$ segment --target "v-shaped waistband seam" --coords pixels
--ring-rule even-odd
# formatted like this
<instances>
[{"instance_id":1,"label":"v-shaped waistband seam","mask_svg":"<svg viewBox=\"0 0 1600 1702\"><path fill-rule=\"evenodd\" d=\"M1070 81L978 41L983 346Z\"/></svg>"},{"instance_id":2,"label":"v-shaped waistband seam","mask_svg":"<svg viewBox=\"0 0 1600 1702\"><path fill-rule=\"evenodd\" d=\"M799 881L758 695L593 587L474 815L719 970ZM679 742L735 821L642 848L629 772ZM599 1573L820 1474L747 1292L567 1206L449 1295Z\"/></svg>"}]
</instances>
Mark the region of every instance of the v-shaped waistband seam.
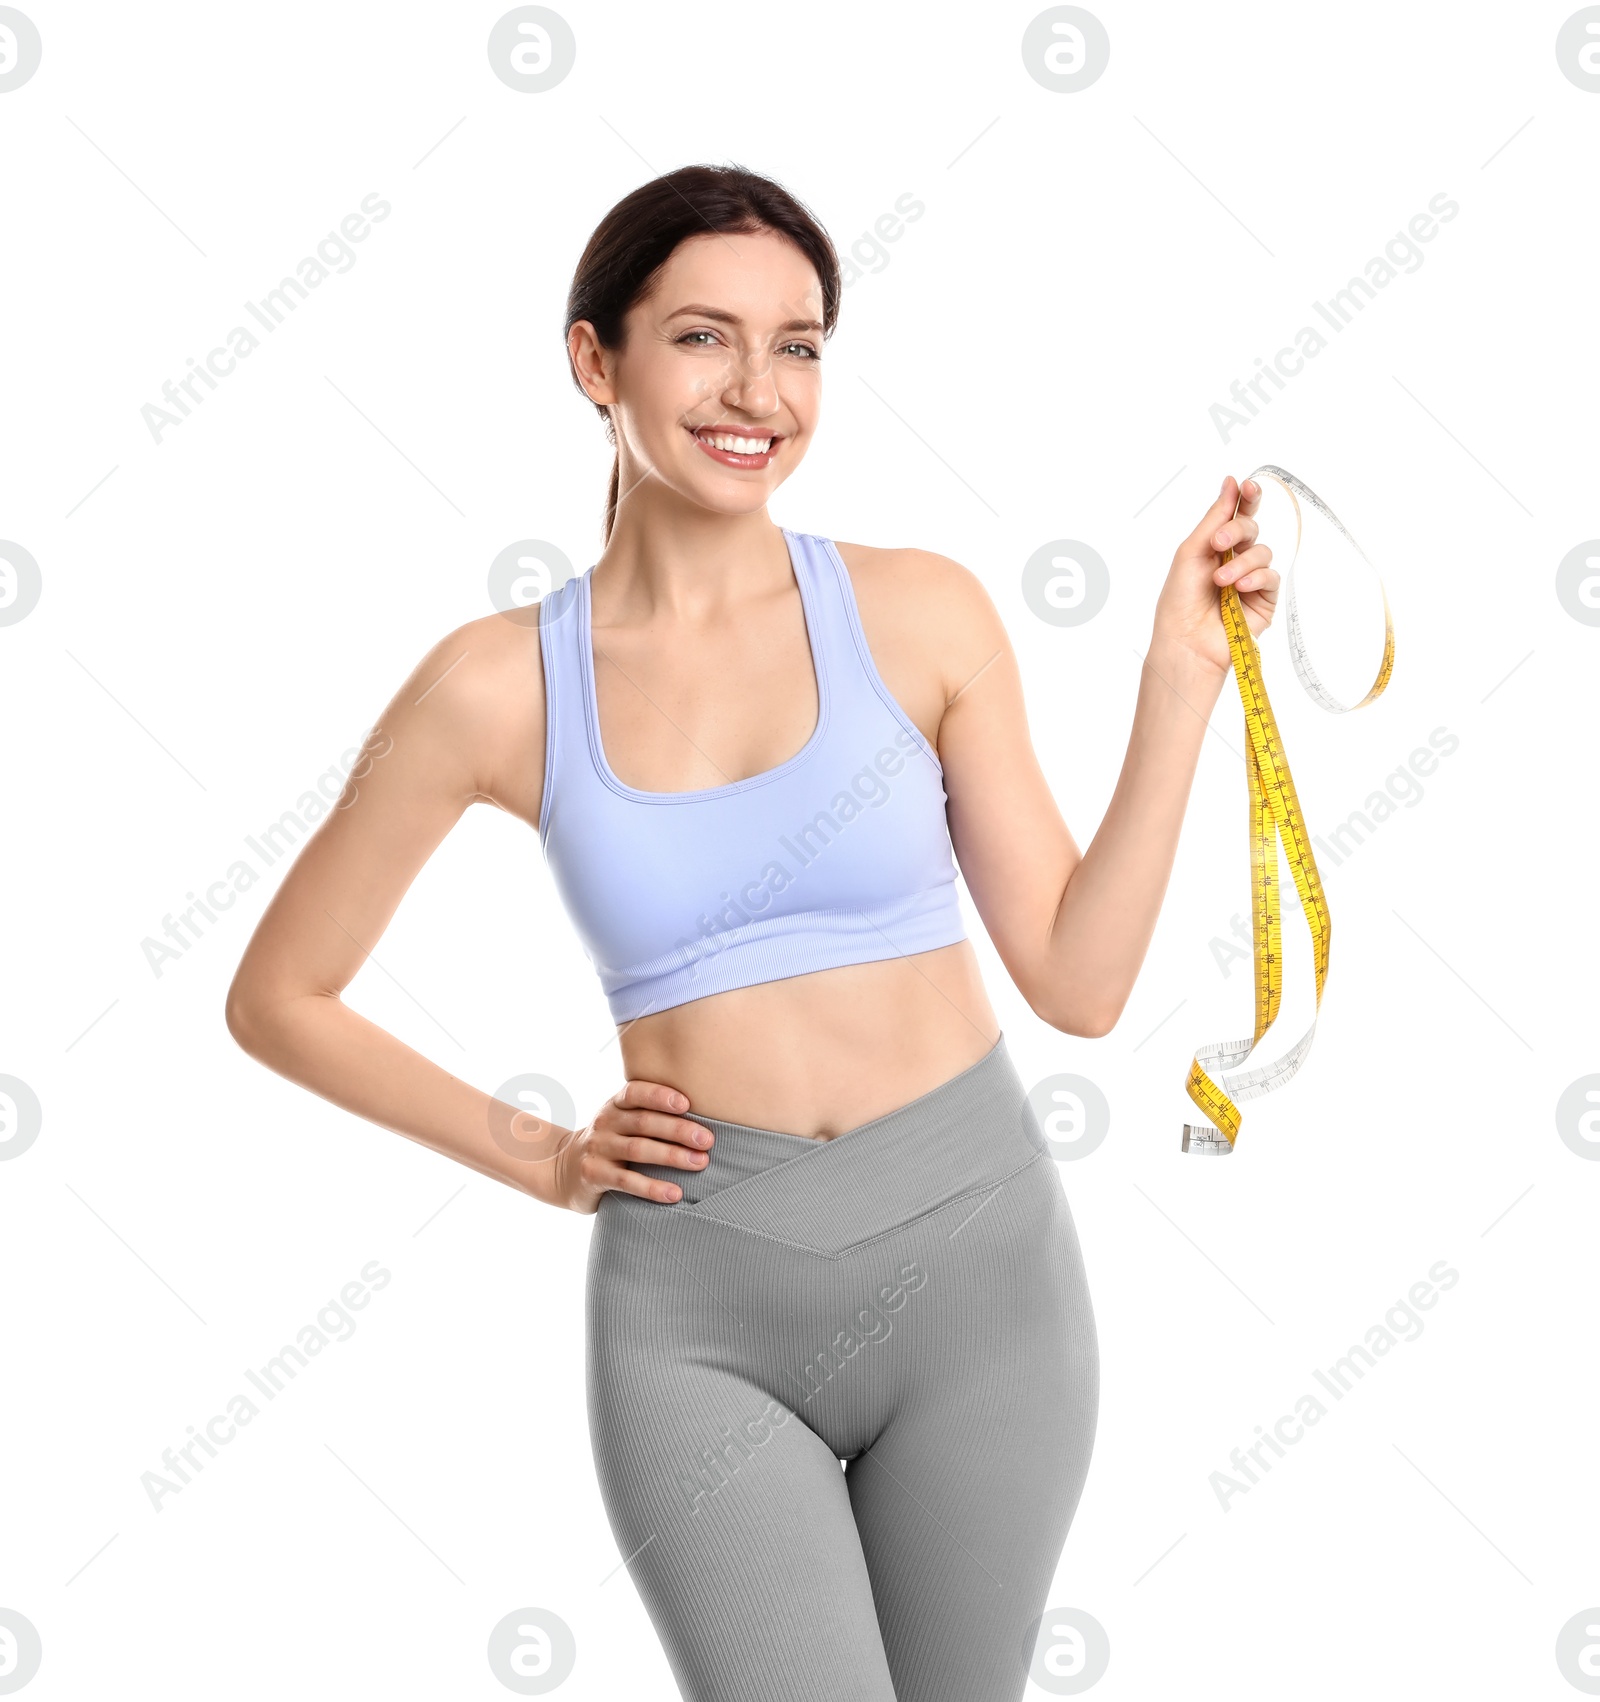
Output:
<instances>
[{"instance_id":1,"label":"v-shaped waistband seam","mask_svg":"<svg viewBox=\"0 0 1600 1702\"><path fill-rule=\"evenodd\" d=\"M966 1187L943 1199L913 1211L906 1217L835 1252L714 1215L703 1209L713 1203L718 1196L712 1195L687 1207L673 1206L666 1208L676 1215L698 1222L711 1223L835 1262L851 1256L876 1242L896 1234L959 1201L993 1191L1023 1171L1043 1161L1054 1162L1049 1152L1036 1152L1007 1172Z\"/></svg>"}]
</instances>

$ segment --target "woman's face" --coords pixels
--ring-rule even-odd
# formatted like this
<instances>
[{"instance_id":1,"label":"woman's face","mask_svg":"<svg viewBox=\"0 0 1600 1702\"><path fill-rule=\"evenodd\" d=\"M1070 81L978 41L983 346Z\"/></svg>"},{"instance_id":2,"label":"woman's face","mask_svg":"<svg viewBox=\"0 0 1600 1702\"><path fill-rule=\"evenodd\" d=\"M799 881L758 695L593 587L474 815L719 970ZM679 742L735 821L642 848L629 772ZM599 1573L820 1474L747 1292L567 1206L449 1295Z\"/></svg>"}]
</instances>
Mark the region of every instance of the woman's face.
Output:
<instances>
[{"instance_id":1,"label":"woman's face","mask_svg":"<svg viewBox=\"0 0 1600 1702\"><path fill-rule=\"evenodd\" d=\"M682 241L666 262L650 295L628 312L622 350L599 351L587 321L574 326L569 346L588 395L609 406L620 450L619 519L631 488L652 475L694 503L725 514L758 511L800 462L819 418L823 303L820 283L812 263L790 239L765 230L754 234L703 233Z\"/></svg>"}]
</instances>

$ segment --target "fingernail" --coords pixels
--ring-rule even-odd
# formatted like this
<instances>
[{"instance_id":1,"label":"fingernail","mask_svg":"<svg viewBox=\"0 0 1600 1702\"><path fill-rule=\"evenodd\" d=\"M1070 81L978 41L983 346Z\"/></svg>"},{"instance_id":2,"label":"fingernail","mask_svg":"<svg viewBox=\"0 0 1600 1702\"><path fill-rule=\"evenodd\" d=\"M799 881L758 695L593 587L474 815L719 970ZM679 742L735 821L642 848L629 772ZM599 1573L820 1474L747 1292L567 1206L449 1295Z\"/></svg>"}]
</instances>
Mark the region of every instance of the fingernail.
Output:
<instances>
[{"instance_id":1,"label":"fingernail","mask_svg":"<svg viewBox=\"0 0 1600 1702\"><path fill-rule=\"evenodd\" d=\"M1228 481L1228 477L1224 476L1219 492L1219 496L1225 494Z\"/></svg>"},{"instance_id":2,"label":"fingernail","mask_svg":"<svg viewBox=\"0 0 1600 1702\"><path fill-rule=\"evenodd\" d=\"M686 1108L688 1104L687 1098L680 1093L673 1093L671 1102L674 1109L682 1110Z\"/></svg>"}]
</instances>

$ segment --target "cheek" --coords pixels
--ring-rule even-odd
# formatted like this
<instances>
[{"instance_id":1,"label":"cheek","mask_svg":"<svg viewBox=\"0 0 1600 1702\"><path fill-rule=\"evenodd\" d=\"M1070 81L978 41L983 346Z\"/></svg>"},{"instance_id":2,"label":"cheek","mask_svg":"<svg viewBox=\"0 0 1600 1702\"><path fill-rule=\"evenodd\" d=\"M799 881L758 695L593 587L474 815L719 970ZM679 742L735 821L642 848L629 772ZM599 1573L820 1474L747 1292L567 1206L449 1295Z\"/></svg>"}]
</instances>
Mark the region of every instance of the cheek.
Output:
<instances>
[{"instance_id":1,"label":"cheek","mask_svg":"<svg viewBox=\"0 0 1600 1702\"><path fill-rule=\"evenodd\" d=\"M702 409L704 404L715 400L726 386L719 376L701 367L678 386L678 394L686 412L691 409Z\"/></svg>"},{"instance_id":2,"label":"cheek","mask_svg":"<svg viewBox=\"0 0 1600 1702\"><path fill-rule=\"evenodd\" d=\"M803 368L792 375L789 382L780 387L780 395L798 423L806 430L814 429L821 413L821 371Z\"/></svg>"},{"instance_id":3,"label":"cheek","mask_svg":"<svg viewBox=\"0 0 1600 1702\"><path fill-rule=\"evenodd\" d=\"M675 370L662 375L662 386L658 393L657 417L681 437L684 423L694 424L719 416L722 411L721 399L728 386L728 375L721 362L709 357L690 363L684 363Z\"/></svg>"},{"instance_id":4,"label":"cheek","mask_svg":"<svg viewBox=\"0 0 1600 1702\"><path fill-rule=\"evenodd\" d=\"M632 435L637 447L651 459L677 452L684 434L683 423L704 417L707 396L714 393L709 372L692 370L669 354L634 371L627 391Z\"/></svg>"}]
</instances>

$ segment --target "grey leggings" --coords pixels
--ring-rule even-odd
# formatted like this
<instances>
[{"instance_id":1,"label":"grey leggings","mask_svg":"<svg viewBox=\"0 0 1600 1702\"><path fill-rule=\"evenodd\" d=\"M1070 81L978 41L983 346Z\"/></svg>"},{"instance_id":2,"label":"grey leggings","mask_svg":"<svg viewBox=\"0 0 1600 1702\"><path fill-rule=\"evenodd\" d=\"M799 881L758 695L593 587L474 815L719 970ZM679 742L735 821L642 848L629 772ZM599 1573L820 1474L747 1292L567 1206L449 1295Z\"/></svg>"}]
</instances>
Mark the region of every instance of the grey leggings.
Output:
<instances>
[{"instance_id":1,"label":"grey leggings","mask_svg":"<svg viewBox=\"0 0 1600 1702\"><path fill-rule=\"evenodd\" d=\"M704 1170L634 1165L685 1190L673 1205L608 1190L597 1212L586 1273L587 1389L592 1448L609 1522L687 1702L1008 1702L1023 1696L1034 1637L1087 1473L1098 1413L1098 1346L1081 1253L1062 1182L1002 1037L985 1057L927 1094L827 1141L689 1114L717 1137Z\"/></svg>"}]
</instances>

